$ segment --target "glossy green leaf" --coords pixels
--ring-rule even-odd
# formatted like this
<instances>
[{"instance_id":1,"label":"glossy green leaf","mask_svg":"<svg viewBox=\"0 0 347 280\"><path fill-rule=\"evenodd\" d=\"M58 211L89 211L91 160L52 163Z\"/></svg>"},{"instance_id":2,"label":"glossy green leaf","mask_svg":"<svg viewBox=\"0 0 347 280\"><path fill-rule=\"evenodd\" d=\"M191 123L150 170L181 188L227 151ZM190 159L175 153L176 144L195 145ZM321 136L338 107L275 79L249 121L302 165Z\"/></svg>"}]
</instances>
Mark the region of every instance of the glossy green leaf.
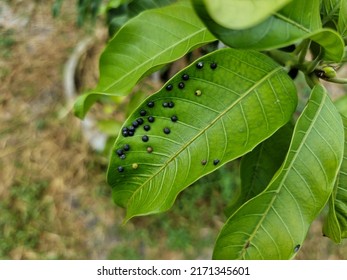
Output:
<instances>
[{"instance_id":1,"label":"glossy green leaf","mask_svg":"<svg viewBox=\"0 0 347 280\"><path fill-rule=\"evenodd\" d=\"M263 22L253 27L242 30L234 30L223 27L214 21L209 15L201 1L197 0L193 0L195 10L200 17L212 33L219 39L229 46L235 48L263 50L279 48L296 43L300 40L309 38L323 47L325 59L338 62L343 58L344 52L344 44L343 40L339 34L333 30L327 29L321 27L319 8L319 0L306 1L298 0L294 0L288 5Z\"/></svg>"},{"instance_id":2,"label":"glossy green leaf","mask_svg":"<svg viewBox=\"0 0 347 280\"><path fill-rule=\"evenodd\" d=\"M204 3L208 12L212 19L222 26L232 29L242 29L249 28L263 21L268 17L285 6L287 4L293 0L260 0L256 1L252 0L202 0Z\"/></svg>"},{"instance_id":3,"label":"glossy green leaf","mask_svg":"<svg viewBox=\"0 0 347 280\"><path fill-rule=\"evenodd\" d=\"M126 95L141 78L150 73L155 71L161 66L177 59L197 47L215 40L213 36L206 28L195 14L190 5L184 2L157 9L152 9L144 12L130 20L120 29L109 43L100 58L100 79L96 89L79 97L75 104L75 113L78 117L83 118L93 103L103 95Z\"/></svg>"},{"instance_id":4,"label":"glossy green leaf","mask_svg":"<svg viewBox=\"0 0 347 280\"><path fill-rule=\"evenodd\" d=\"M126 220L135 216L161 212L170 208L179 192L201 177L213 171L221 165L250 151L259 143L270 136L290 119L297 103L296 89L292 81L281 67L265 55L254 51L243 51L231 49L222 49L199 59L200 64L194 63L176 75L158 92L149 98L135 110L125 123L123 127L129 127L133 121L140 117L141 110L146 110L145 122L136 131L133 137L120 136L115 143L108 171L108 182L112 187L114 201L119 205L127 208ZM115 152L127 143L132 149L126 154L126 159L122 160ZM174 108L163 107L162 102L174 102ZM151 123L147 120L147 116L155 116L155 122ZM155 102L153 108L147 106L147 102ZM150 125L150 130L146 132L143 125ZM148 142L143 142L142 137L148 135ZM189 75L189 80L184 81L183 74ZM171 129L169 134L163 133L165 128ZM171 120L172 115L179 119L175 122ZM124 169L122 173L117 171L120 166ZM165 88L170 85L173 87L170 91ZM136 169L131 168L135 164Z\"/></svg>"},{"instance_id":5,"label":"glossy green leaf","mask_svg":"<svg viewBox=\"0 0 347 280\"><path fill-rule=\"evenodd\" d=\"M341 0L341 4L339 13L338 24L338 30L342 37L346 37L347 35L347 0Z\"/></svg>"},{"instance_id":6,"label":"glossy green leaf","mask_svg":"<svg viewBox=\"0 0 347 280\"><path fill-rule=\"evenodd\" d=\"M323 233L337 243L341 243L341 238L347 238L347 118L343 116L342 117L344 128L345 135L344 152L344 156L335 187L332 195L329 202L329 211L328 216L324 224L323 229Z\"/></svg>"},{"instance_id":7,"label":"glossy green leaf","mask_svg":"<svg viewBox=\"0 0 347 280\"><path fill-rule=\"evenodd\" d=\"M243 204L263 191L268 185L270 181L283 162L288 150L293 130L292 124L287 124L281 128L272 136L260 144L253 150L242 158L240 167L241 187L241 191L240 196L234 205L229 205L227 211L225 211L229 216L238 208Z\"/></svg>"},{"instance_id":8,"label":"glossy green leaf","mask_svg":"<svg viewBox=\"0 0 347 280\"><path fill-rule=\"evenodd\" d=\"M344 134L342 121L340 116L323 87L317 84L313 90L309 101L303 112L296 123L289 151L283 164L264 191L246 203L233 215L228 219L217 240L214 251L213 258L218 259L288 259L293 258L305 239L309 226L323 208L332 192L334 183L343 157L343 150Z\"/></svg>"}]
</instances>

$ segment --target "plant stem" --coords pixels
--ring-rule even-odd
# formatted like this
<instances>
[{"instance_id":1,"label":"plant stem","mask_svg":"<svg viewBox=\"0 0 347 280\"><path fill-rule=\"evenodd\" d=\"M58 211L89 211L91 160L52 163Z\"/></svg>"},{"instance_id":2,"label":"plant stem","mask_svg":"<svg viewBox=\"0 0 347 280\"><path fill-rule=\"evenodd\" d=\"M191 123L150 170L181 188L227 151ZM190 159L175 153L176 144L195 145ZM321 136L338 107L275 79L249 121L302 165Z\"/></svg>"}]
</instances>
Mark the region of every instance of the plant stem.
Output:
<instances>
[{"instance_id":1,"label":"plant stem","mask_svg":"<svg viewBox=\"0 0 347 280\"><path fill-rule=\"evenodd\" d=\"M311 42L311 40L309 39L305 39L302 43L302 48L299 55L299 64L303 64L305 60L306 55L309 49Z\"/></svg>"},{"instance_id":2,"label":"plant stem","mask_svg":"<svg viewBox=\"0 0 347 280\"><path fill-rule=\"evenodd\" d=\"M267 54L277 62L283 66L287 66L291 67L294 66L298 66L298 60L297 56L293 55L293 53L290 53L278 50L272 50L267 52Z\"/></svg>"},{"instance_id":3,"label":"plant stem","mask_svg":"<svg viewBox=\"0 0 347 280\"><path fill-rule=\"evenodd\" d=\"M347 79L345 78L338 78L334 77L336 78L321 78L328 82L330 82L340 84L347 84Z\"/></svg>"}]
</instances>

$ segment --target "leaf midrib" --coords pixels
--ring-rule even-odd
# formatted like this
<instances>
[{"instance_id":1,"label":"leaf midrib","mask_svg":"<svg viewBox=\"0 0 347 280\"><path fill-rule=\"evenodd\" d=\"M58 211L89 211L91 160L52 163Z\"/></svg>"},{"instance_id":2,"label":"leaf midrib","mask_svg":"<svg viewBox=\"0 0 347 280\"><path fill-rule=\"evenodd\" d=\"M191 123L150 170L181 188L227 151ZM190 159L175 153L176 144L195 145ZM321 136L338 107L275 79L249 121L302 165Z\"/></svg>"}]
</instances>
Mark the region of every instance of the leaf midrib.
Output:
<instances>
[{"instance_id":1,"label":"leaf midrib","mask_svg":"<svg viewBox=\"0 0 347 280\"><path fill-rule=\"evenodd\" d=\"M312 31L304 26L289 18L279 13L274 13L274 15L285 22L289 23L290 24L307 33L311 33Z\"/></svg>"},{"instance_id":2,"label":"leaf midrib","mask_svg":"<svg viewBox=\"0 0 347 280\"><path fill-rule=\"evenodd\" d=\"M288 167L286 167L286 164L291 151L291 144L284 162L281 168L282 170L272 181L273 183L282 173L285 166L286 170L282 179L278 184L278 188L272 190L275 194L269 204L261 219L253 232L247 242L252 243L252 239L256 236L259 228L267 216L268 213L272 207L280 192L282 190L283 184L287 177L299 153L302 148L316 121L319 116L322 109L325 103L326 96L325 94L322 98L318 108L314 117L310 123L309 128L308 126L307 132L301 142L298 148L294 153L294 155ZM240 254L243 259L245 256L246 250L244 246ZM262 193L268 192L271 188L272 184L271 182L268 186ZM292 144L294 138L295 132L292 138L291 143ZM300 118L304 116L302 114Z\"/></svg>"},{"instance_id":3,"label":"leaf midrib","mask_svg":"<svg viewBox=\"0 0 347 280\"><path fill-rule=\"evenodd\" d=\"M178 150L167 162L163 164L164 165L146 181L139 188L134 191L133 195L129 198L128 205L130 205L130 202L136 194L138 192L147 185L147 183L153 179L156 176L161 173L163 169L164 169L181 153L199 137L203 134L218 121L226 114L236 105L238 104L245 98L255 89L260 86L263 82L267 81L269 78L273 76L278 72L282 70L283 69L279 66L270 72L266 75L260 80L258 81L251 87L242 95L223 111L203 129L195 136ZM164 200L163 203L165 202Z\"/></svg>"}]
</instances>

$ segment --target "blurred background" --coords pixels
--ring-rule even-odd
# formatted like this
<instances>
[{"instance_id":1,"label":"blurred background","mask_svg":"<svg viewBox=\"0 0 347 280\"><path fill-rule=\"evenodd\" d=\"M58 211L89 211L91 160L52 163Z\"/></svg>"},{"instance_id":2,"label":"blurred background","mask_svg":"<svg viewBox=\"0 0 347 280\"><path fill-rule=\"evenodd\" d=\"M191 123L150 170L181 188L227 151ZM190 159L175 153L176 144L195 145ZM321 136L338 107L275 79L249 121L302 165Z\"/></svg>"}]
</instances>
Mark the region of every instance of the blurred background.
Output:
<instances>
[{"instance_id":1,"label":"blurred background","mask_svg":"<svg viewBox=\"0 0 347 280\"><path fill-rule=\"evenodd\" d=\"M161 87L162 81L187 62L183 60L141 82L129 97L109 101L105 100L93 107L86 121L82 122L71 113L71 106L75 95L95 86L98 78L98 58L108 38L123 20L116 16L115 25L110 24L109 14L102 1L94 1L96 6L86 6L84 11L78 10L77 1L35 0L0 0L0 259L210 259L216 237L226 219L223 212L239 183L239 161L234 161L195 183L180 195L174 206L169 212L157 215L135 218L123 226L124 210L112 204L110 188L105 181L108 158L108 149L128 111L149 94ZM318 218L312 225L307 239L296 259L347 259L347 241L338 246L322 236L321 229L322 218ZM344 93L346 88L340 88L335 91Z\"/></svg>"}]
</instances>

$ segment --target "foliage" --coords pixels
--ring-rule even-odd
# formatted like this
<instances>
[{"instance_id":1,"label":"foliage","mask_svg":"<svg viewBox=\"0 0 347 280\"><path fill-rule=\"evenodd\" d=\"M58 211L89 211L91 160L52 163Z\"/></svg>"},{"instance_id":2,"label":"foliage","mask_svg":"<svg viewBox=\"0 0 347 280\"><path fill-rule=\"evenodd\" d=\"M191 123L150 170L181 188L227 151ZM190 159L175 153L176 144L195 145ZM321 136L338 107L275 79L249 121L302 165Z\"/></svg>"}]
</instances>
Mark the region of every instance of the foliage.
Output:
<instances>
[{"instance_id":1,"label":"foliage","mask_svg":"<svg viewBox=\"0 0 347 280\"><path fill-rule=\"evenodd\" d=\"M109 42L100 59L100 80L96 89L79 97L75 105L75 115L83 118L91 106L102 96L126 96L142 78L199 47L220 39L227 47L202 56L168 80L163 87L140 104L125 121L112 150L107 176L115 203L127 210L125 222L133 217L163 212L172 206L180 192L202 177L214 171L230 161L241 158L241 188L226 208L227 220L216 241L213 259L289 259L294 257L302 245L309 227L328 202L330 210L323 230L325 234L337 243L347 236L347 208L345 174L345 121L332 101L327 90L321 81L346 83L346 79L338 77L336 71L346 60L346 0L275 1L278 5L263 5L257 8L252 0L241 1L243 6L237 6L238 1L184 0L164 7L144 11L125 23ZM297 119L293 117L297 109L298 93L293 81L299 71L304 75L311 92L307 103ZM257 12L253 18L255 7Z\"/></svg>"}]
</instances>

